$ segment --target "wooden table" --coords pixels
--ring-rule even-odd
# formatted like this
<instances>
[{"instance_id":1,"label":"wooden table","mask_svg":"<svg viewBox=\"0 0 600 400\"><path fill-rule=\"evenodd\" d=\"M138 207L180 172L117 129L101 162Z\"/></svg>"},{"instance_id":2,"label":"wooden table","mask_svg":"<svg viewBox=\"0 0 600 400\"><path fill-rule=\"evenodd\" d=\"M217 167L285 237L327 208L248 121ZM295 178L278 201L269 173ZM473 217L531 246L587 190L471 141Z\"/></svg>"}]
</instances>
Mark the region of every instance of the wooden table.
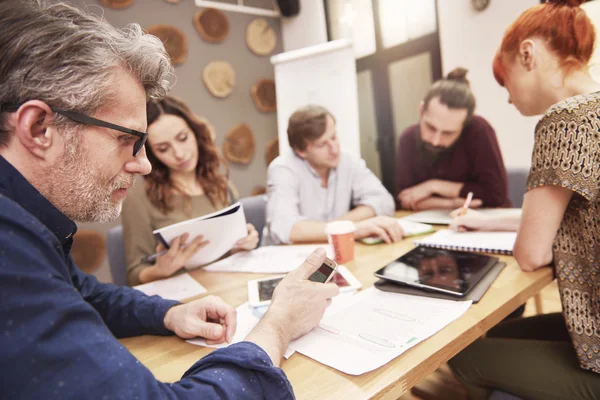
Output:
<instances>
[{"instance_id":1,"label":"wooden table","mask_svg":"<svg viewBox=\"0 0 600 400\"><path fill-rule=\"evenodd\" d=\"M362 399L369 398L396 399L495 325L552 281L553 276L551 268L542 268L534 272L525 273L520 270L513 257L500 256L507 266L499 276L479 303L474 305L461 317L437 333L380 368L359 376L348 375L326 366L296 352L289 360L283 362L282 367L290 380L298 399ZM177 337L144 336L120 340L159 380L169 382L177 381L187 369L199 359L215 349L190 345ZM372 273L413 248L412 238L392 245L380 245L368 246L357 243L355 261L344 265L368 288L378 279ZM262 274L219 273L197 270L190 273L212 294L220 296L234 307L247 301L246 281L268 275Z\"/></svg>"}]
</instances>

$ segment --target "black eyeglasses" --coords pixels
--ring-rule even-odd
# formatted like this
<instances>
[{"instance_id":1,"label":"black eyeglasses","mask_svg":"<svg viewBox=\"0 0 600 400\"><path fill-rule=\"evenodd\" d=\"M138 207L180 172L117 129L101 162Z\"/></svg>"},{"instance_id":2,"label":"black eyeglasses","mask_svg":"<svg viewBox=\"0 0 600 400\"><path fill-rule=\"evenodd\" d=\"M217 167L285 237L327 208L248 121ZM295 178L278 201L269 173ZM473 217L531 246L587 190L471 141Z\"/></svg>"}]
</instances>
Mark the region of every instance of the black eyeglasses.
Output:
<instances>
[{"instance_id":1,"label":"black eyeglasses","mask_svg":"<svg viewBox=\"0 0 600 400\"><path fill-rule=\"evenodd\" d=\"M127 128L78 113L77 112L69 111L53 107L49 107L54 112L60 114L76 122L84 124L107 128L133 135L139 138L134 144L133 155L135 157L143 147L149 134L142 132ZM0 106L0 112L16 112L21 105L19 104L10 104L6 105Z\"/></svg>"}]
</instances>

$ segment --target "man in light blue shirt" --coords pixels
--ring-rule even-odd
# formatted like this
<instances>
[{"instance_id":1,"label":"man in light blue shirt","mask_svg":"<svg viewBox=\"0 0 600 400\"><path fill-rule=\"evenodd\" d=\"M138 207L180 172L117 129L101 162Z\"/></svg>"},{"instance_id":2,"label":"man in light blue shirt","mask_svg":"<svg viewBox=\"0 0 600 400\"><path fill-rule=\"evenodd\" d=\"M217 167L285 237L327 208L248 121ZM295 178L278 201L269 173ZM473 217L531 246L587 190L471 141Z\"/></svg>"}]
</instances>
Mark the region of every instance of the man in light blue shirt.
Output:
<instances>
[{"instance_id":1,"label":"man in light blue shirt","mask_svg":"<svg viewBox=\"0 0 600 400\"><path fill-rule=\"evenodd\" d=\"M282 244L298 242L315 242L326 241L325 226L327 222L335 220L350 220L355 222L356 228L355 237L360 238L372 236L381 237L387 244L402 239L403 232L396 220L390 217L394 213L395 205L393 198L373 173L366 167L365 162L341 151L337 135L335 119L328 110L320 106L308 105L297 110L290 118L288 126L288 139L292 152L279 156L268 167L267 239L267 244Z\"/></svg>"}]
</instances>

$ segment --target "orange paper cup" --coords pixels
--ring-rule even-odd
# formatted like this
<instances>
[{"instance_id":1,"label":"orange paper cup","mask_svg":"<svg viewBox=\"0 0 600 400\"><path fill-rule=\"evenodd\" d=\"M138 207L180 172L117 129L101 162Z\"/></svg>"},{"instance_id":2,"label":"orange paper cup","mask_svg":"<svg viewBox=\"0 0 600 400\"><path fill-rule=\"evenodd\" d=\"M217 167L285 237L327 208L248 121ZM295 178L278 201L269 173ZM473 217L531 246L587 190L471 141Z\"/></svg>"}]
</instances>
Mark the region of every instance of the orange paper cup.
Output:
<instances>
[{"instance_id":1,"label":"orange paper cup","mask_svg":"<svg viewBox=\"0 0 600 400\"><path fill-rule=\"evenodd\" d=\"M353 222L349 221L334 221L326 225L326 232L328 236L328 242L332 245L335 256L335 260L338 264L342 264L354 260L355 227Z\"/></svg>"}]
</instances>

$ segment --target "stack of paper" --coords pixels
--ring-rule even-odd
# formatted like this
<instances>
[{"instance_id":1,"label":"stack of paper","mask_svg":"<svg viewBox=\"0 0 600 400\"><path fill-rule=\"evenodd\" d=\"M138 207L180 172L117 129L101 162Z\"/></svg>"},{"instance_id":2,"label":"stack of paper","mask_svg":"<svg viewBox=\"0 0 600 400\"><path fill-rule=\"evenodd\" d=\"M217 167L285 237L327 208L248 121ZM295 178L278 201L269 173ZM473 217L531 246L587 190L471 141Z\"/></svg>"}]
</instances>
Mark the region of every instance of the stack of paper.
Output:
<instances>
[{"instance_id":1,"label":"stack of paper","mask_svg":"<svg viewBox=\"0 0 600 400\"><path fill-rule=\"evenodd\" d=\"M472 301L453 301L384 292L371 288L356 295L335 313L325 315L318 327L290 344L291 348L317 361L352 375L359 375L380 367L437 332L467 311Z\"/></svg>"},{"instance_id":2,"label":"stack of paper","mask_svg":"<svg viewBox=\"0 0 600 400\"><path fill-rule=\"evenodd\" d=\"M208 292L205 288L187 273L183 273L169 278L155 281L132 287L148 295L157 295L165 299L178 301Z\"/></svg>"},{"instance_id":3,"label":"stack of paper","mask_svg":"<svg viewBox=\"0 0 600 400\"><path fill-rule=\"evenodd\" d=\"M418 222L428 224L449 225L452 219L450 215L451 210L435 209L415 213L402 218L404 220ZM521 209L517 208L491 208L489 209L477 209L478 212L491 217L510 217L519 216L521 213Z\"/></svg>"},{"instance_id":4,"label":"stack of paper","mask_svg":"<svg viewBox=\"0 0 600 400\"><path fill-rule=\"evenodd\" d=\"M280 246L264 246L251 251L237 253L225 259L216 262L204 268L206 271L223 272L269 273L287 273L299 267L313 251L319 248L324 248L328 257L333 257L333 253L330 245L325 244L323 245L302 245Z\"/></svg>"}]
</instances>

